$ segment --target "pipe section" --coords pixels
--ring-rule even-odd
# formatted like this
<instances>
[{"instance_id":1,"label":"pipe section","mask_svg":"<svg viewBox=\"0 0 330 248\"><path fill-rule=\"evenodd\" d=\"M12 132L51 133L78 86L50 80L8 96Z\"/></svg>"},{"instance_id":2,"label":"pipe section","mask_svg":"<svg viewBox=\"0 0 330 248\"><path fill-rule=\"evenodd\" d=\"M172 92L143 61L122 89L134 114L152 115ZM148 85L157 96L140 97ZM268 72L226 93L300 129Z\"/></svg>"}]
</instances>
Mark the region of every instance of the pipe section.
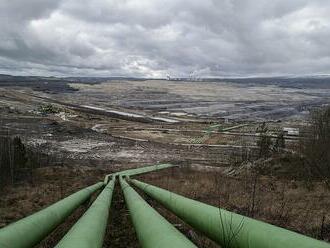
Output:
<instances>
[{"instance_id":1,"label":"pipe section","mask_svg":"<svg viewBox=\"0 0 330 248\"><path fill-rule=\"evenodd\" d=\"M110 176L115 176L119 175L126 176L130 176L137 175L145 173L163 169L174 167L176 167L176 165L168 164L159 164L155 165L149 166L144 167L136 168L122 171L106 175L104 179L104 183L107 183L109 179Z\"/></svg>"},{"instance_id":2,"label":"pipe section","mask_svg":"<svg viewBox=\"0 0 330 248\"><path fill-rule=\"evenodd\" d=\"M137 234L140 244L142 248L167 248L171 247L182 248L196 248L196 246L173 226L163 217L155 210L143 200L143 198L130 187L124 179L120 176L120 181L121 187L123 191L126 203L130 212L131 218Z\"/></svg>"},{"instance_id":3,"label":"pipe section","mask_svg":"<svg viewBox=\"0 0 330 248\"><path fill-rule=\"evenodd\" d=\"M57 245L56 248L92 248L102 248L103 243L107 225L112 196L113 191L115 183L115 179L112 179L103 190L91 206L86 212L70 230Z\"/></svg>"},{"instance_id":4,"label":"pipe section","mask_svg":"<svg viewBox=\"0 0 330 248\"><path fill-rule=\"evenodd\" d=\"M317 248L330 248L330 244L276 226L234 213L190 199L160 188L135 180L130 180L131 183L143 191L152 198L156 200L194 228L202 232L208 237L222 246L228 248Z\"/></svg>"},{"instance_id":5,"label":"pipe section","mask_svg":"<svg viewBox=\"0 0 330 248\"><path fill-rule=\"evenodd\" d=\"M59 225L61 223L77 208L83 203L97 190L104 186L103 182L99 182L89 187L83 189L71 195L40 211L22 219L1 229L0 230L0 248L30 248L37 244Z\"/></svg>"}]
</instances>

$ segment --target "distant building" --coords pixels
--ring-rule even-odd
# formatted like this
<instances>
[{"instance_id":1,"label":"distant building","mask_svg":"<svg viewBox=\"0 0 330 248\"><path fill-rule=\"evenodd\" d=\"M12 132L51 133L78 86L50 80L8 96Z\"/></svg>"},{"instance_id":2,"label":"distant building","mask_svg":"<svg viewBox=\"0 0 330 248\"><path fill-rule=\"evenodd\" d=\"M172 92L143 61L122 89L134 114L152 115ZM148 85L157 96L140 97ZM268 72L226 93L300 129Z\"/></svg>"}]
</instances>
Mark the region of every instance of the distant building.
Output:
<instances>
[{"instance_id":1,"label":"distant building","mask_svg":"<svg viewBox=\"0 0 330 248\"><path fill-rule=\"evenodd\" d=\"M285 127L283 127L283 130L284 134L289 135L295 136L299 136L299 128Z\"/></svg>"}]
</instances>

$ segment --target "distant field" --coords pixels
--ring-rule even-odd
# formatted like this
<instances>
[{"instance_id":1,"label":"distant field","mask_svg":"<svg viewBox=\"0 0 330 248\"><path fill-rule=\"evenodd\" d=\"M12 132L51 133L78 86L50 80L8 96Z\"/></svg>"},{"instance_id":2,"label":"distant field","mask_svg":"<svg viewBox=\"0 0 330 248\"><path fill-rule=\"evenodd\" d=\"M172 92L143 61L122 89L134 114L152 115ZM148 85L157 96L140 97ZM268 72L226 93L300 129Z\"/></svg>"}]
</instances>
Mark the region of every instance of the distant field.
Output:
<instances>
[{"instance_id":1,"label":"distant field","mask_svg":"<svg viewBox=\"0 0 330 248\"><path fill-rule=\"evenodd\" d=\"M74 100L83 102L87 101L99 104L104 107L118 106L124 108L149 111L154 113L178 116L182 116L186 114L194 115L200 117L218 117L238 120L289 119L295 118L299 119L306 114L308 108L330 103L330 82L318 81L296 81L290 82L285 85L279 81L277 84L276 81L262 81L258 80L254 82L250 79L246 79L248 82L216 81L199 82L185 81L149 80L142 81L122 80L110 81L91 85L75 83L70 84L71 87L80 91L71 92L68 96L74 95Z\"/></svg>"},{"instance_id":2,"label":"distant field","mask_svg":"<svg viewBox=\"0 0 330 248\"><path fill-rule=\"evenodd\" d=\"M330 77L280 78L252 78L230 79L204 79L199 81L179 80L161 80L125 78L81 78L77 77L67 78L43 77L17 77L5 75L0 75L0 87L22 87L49 94L54 98L68 102L84 105L88 104L100 107L111 107L141 111L147 111L153 114L182 117L191 115L200 118L221 118L237 120L267 120L300 119L305 116L308 109L330 103Z\"/></svg>"}]
</instances>

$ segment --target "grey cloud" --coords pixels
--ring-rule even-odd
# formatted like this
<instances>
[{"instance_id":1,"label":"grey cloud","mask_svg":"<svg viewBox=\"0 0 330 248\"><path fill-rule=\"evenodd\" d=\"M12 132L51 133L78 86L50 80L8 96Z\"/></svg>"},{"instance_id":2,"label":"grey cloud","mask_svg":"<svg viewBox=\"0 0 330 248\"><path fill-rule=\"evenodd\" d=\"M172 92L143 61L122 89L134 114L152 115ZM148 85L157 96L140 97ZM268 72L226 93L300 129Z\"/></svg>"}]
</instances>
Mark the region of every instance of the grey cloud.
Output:
<instances>
[{"instance_id":1,"label":"grey cloud","mask_svg":"<svg viewBox=\"0 0 330 248\"><path fill-rule=\"evenodd\" d=\"M30 73L50 75L135 76L164 77L168 74L175 76L186 76L193 72L197 76L297 75L304 74L330 73L330 50L328 43L330 36L330 2L319 0L312 1L306 0L226 0L222 1L212 0L78 0L55 1L50 0L9 0L0 2L0 27L2 31L0 38L0 73Z\"/></svg>"}]
</instances>

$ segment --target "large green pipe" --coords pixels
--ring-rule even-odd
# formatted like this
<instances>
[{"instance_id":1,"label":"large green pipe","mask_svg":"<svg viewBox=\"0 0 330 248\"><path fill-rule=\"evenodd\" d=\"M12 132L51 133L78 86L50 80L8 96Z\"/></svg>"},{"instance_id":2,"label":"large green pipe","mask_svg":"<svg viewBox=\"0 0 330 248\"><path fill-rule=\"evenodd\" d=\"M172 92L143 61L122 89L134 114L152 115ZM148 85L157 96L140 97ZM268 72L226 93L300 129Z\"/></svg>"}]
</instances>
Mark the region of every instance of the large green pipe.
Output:
<instances>
[{"instance_id":1,"label":"large green pipe","mask_svg":"<svg viewBox=\"0 0 330 248\"><path fill-rule=\"evenodd\" d=\"M134 169L127 170L125 171L119 172L120 175L127 176L131 176L145 173L159 170L173 167L176 165L168 164L157 164L159 165L154 165L150 166L142 167Z\"/></svg>"},{"instance_id":2,"label":"large green pipe","mask_svg":"<svg viewBox=\"0 0 330 248\"><path fill-rule=\"evenodd\" d=\"M37 244L61 223L79 206L89 198L92 194L104 185L102 181L93 185L83 189L40 211L22 219L1 229L0 230L0 248L30 248Z\"/></svg>"},{"instance_id":3,"label":"large green pipe","mask_svg":"<svg viewBox=\"0 0 330 248\"><path fill-rule=\"evenodd\" d=\"M130 212L131 218L137 234L140 244L142 248L167 248L171 247L180 248L196 248L196 246L164 218L160 214L144 201L142 197L131 188L124 179L120 175L120 181L121 187L123 191L126 203Z\"/></svg>"},{"instance_id":4,"label":"large green pipe","mask_svg":"<svg viewBox=\"0 0 330 248\"><path fill-rule=\"evenodd\" d=\"M109 211L115 182L115 179L112 179L103 190L91 206L86 212L70 230L64 237L57 245L56 248L92 248L101 248L103 244L104 237L108 220Z\"/></svg>"},{"instance_id":5,"label":"large green pipe","mask_svg":"<svg viewBox=\"0 0 330 248\"><path fill-rule=\"evenodd\" d=\"M228 248L330 248L330 244L269 224L264 222L259 221L212 206L190 199L160 188L135 180L130 180L134 185L156 200L194 228L202 232L208 237L222 246Z\"/></svg>"},{"instance_id":6,"label":"large green pipe","mask_svg":"<svg viewBox=\"0 0 330 248\"><path fill-rule=\"evenodd\" d=\"M118 172L111 174L106 175L104 179L104 183L107 183L109 179L110 176L115 176L119 175L126 176L131 176L145 173L154 171L168 168L173 167L177 166L176 165L168 164L158 164L156 165L148 166L131 169L126 170Z\"/></svg>"}]
</instances>

